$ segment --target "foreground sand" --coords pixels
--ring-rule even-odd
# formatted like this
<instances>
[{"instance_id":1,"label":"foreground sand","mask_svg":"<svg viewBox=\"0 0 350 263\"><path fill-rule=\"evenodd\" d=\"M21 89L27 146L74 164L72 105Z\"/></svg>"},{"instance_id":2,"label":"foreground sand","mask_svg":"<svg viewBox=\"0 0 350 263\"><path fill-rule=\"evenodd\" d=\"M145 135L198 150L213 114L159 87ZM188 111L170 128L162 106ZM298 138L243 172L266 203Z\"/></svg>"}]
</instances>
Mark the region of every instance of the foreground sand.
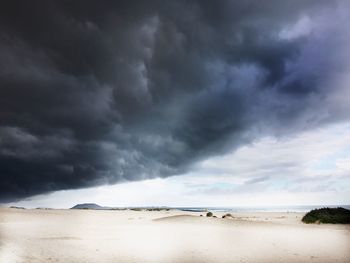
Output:
<instances>
[{"instance_id":1,"label":"foreground sand","mask_svg":"<svg viewBox=\"0 0 350 263\"><path fill-rule=\"evenodd\" d=\"M109 211L75 210L27 210L0 208L0 262L10 263L17 262L131 262L236 262L350 262L350 227L339 225L306 225L299 222L303 214L297 213L258 213L234 214L235 219L208 218L198 216L202 213L194 213L177 211ZM219 218L223 213L215 213Z\"/></svg>"}]
</instances>

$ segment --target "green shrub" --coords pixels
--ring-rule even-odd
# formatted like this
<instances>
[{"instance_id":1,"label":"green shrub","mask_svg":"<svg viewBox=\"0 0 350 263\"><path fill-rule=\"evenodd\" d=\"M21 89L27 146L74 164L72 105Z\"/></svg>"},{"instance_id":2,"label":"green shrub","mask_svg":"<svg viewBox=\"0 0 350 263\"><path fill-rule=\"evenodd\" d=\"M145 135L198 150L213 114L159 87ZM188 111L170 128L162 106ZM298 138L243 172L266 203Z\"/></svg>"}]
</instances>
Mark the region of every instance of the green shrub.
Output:
<instances>
[{"instance_id":1,"label":"green shrub","mask_svg":"<svg viewBox=\"0 0 350 263\"><path fill-rule=\"evenodd\" d=\"M228 217L233 218L233 216L229 213L226 214L221 217L224 218Z\"/></svg>"},{"instance_id":2,"label":"green shrub","mask_svg":"<svg viewBox=\"0 0 350 263\"><path fill-rule=\"evenodd\" d=\"M312 210L305 215L302 219L302 222L307 223L320 223L341 224L350 224L350 210L340 207L336 208L326 208L316 209Z\"/></svg>"},{"instance_id":3,"label":"green shrub","mask_svg":"<svg viewBox=\"0 0 350 263\"><path fill-rule=\"evenodd\" d=\"M136 208L130 208L130 210L135 211L142 211L142 209L140 208L134 207Z\"/></svg>"},{"instance_id":4,"label":"green shrub","mask_svg":"<svg viewBox=\"0 0 350 263\"><path fill-rule=\"evenodd\" d=\"M208 217L212 217L213 215L213 213L211 212L209 212L205 215Z\"/></svg>"}]
</instances>

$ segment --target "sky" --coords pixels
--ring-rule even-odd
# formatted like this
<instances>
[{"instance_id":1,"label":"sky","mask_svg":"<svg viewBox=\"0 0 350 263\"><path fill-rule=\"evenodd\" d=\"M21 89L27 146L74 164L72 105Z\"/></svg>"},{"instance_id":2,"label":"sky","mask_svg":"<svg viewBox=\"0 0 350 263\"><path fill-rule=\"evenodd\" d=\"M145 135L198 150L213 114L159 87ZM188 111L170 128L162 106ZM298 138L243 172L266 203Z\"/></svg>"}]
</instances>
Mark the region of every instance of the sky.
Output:
<instances>
[{"instance_id":1,"label":"sky","mask_svg":"<svg viewBox=\"0 0 350 263\"><path fill-rule=\"evenodd\" d=\"M249 1L210 0L148 1L48 1L25 2L14 0L0 3L0 203L30 206L68 207L80 202L93 202L113 206L164 205L173 206L206 206L305 204L350 204L350 33L346 25L350 23L349 2L345 0L325 1L321 0Z\"/></svg>"}]
</instances>

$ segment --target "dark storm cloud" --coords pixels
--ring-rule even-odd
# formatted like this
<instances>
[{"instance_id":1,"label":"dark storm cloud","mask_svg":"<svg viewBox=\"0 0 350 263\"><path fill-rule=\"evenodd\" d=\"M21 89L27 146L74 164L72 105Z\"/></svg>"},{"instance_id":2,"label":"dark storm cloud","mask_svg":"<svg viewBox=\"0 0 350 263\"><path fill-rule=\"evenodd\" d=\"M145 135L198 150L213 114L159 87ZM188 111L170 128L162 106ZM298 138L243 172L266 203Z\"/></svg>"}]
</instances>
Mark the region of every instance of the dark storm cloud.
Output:
<instances>
[{"instance_id":1,"label":"dark storm cloud","mask_svg":"<svg viewBox=\"0 0 350 263\"><path fill-rule=\"evenodd\" d=\"M267 134L280 135L347 118L348 108L331 96L346 91L340 80L349 72L344 55L348 54L349 35L344 26L349 20L346 1L206 1L184 1L2 1L0 10L0 199L5 201L61 189L67 189L178 174L184 172L197 160L237 147Z\"/></svg>"}]
</instances>

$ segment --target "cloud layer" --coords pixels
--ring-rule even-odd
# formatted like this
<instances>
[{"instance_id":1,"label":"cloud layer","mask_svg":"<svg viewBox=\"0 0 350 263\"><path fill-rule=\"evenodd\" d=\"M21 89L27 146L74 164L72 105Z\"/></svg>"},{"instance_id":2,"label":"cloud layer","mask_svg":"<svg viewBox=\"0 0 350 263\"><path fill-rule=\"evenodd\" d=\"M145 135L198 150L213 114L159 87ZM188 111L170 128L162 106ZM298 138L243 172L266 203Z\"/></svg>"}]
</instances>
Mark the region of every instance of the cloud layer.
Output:
<instances>
[{"instance_id":1,"label":"cloud layer","mask_svg":"<svg viewBox=\"0 0 350 263\"><path fill-rule=\"evenodd\" d=\"M175 175L189 170L196 161L239 147L266 135L281 136L330 123L349 119L350 107L348 100L350 34L345 27L350 21L347 1L271 1L267 4L260 1L107 1L102 4L98 1L39 1L35 3L12 1L1 3L0 18L0 200L7 201L61 189L71 189L97 185Z\"/></svg>"},{"instance_id":2,"label":"cloud layer","mask_svg":"<svg viewBox=\"0 0 350 263\"><path fill-rule=\"evenodd\" d=\"M286 209L286 205L345 205L350 203L350 123L340 123L316 129L302 132L286 138L278 138L266 137L220 156L213 156L197 163L190 172L182 175L131 182L112 185L107 185L76 190L63 190L27 198L18 202L8 203L7 206L21 206L29 208L43 207L68 208L78 203L89 203L94 202L101 205L130 207L135 206L208 207L221 207L244 206L259 207L280 206Z\"/></svg>"}]
</instances>

